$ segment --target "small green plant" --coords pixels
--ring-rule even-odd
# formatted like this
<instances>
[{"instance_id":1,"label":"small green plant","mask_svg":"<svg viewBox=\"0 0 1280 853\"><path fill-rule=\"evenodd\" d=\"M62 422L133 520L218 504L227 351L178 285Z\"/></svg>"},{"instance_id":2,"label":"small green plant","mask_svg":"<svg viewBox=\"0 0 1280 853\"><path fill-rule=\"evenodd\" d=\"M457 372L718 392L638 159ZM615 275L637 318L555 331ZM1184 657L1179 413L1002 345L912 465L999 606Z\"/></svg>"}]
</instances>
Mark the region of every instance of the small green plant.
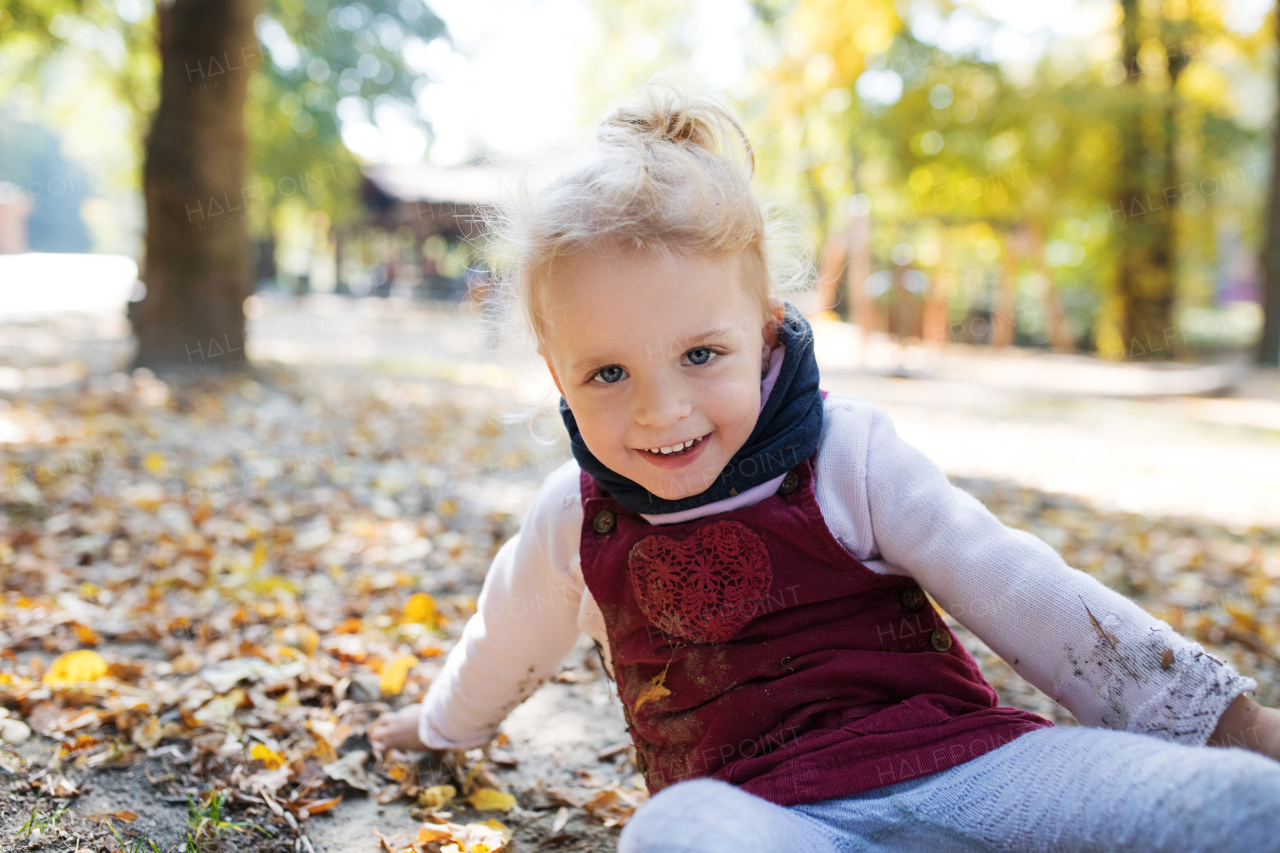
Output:
<instances>
[{"instance_id":1,"label":"small green plant","mask_svg":"<svg viewBox=\"0 0 1280 853\"><path fill-rule=\"evenodd\" d=\"M225 818L224 809L228 794L227 790L219 790L211 794L204 803L199 803L193 798L189 797L188 831L185 845L187 853L197 853L227 830L243 831L247 829L254 829L265 835L270 835L262 826L246 821L230 821Z\"/></svg>"},{"instance_id":2,"label":"small green plant","mask_svg":"<svg viewBox=\"0 0 1280 853\"><path fill-rule=\"evenodd\" d=\"M52 812L40 813L40 806L43 797L38 795L26 822L18 830L18 835L25 835L29 843L39 838L47 832L54 830L67 808L67 802L60 803Z\"/></svg>"},{"instance_id":3,"label":"small green plant","mask_svg":"<svg viewBox=\"0 0 1280 853\"><path fill-rule=\"evenodd\" d=\"M162 853L157 845L148 837L144 835L132 840L125 840L112 824L108 823L108 828L119 845L118 853Z\"/></svg>"}]
</instances>

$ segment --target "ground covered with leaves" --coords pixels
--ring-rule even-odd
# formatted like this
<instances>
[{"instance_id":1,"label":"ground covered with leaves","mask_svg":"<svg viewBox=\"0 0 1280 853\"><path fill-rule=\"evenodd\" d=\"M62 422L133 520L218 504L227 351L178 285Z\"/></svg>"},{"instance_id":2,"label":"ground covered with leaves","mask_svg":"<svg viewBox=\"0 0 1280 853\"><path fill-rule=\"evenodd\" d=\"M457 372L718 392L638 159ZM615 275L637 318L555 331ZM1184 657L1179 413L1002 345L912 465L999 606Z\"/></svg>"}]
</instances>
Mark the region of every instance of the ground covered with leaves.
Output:
<instances>
[{"instance_id":1,"label":"ground covered with leaves","mask_svg":"<svg viewBox=\"0 0 1280 853\"><path fill-rule=\"evenodd\" d=\"M480 387L366 371L275 367L243 377L160 381L149 375L87 371L0 392L0 739L0 849L338 851L614 850L619 827L646 798L611 687L587 647L574 651L559 676L513 713L505 734L483 752L374 759L364 732L379 713L420 699L471 613L490 559L512 533L543 475L568 455L552 420L503 423L495 394ZM1102 512L1079 500L986 480L958 480L1009 524L1029 530L1059 549L1070 564L1090 572L1259 681L1258 702L1280 704L1280 530ZM1070 725L1071 717L951 620L1004 701Z\"/></svg>"}]
</instances>

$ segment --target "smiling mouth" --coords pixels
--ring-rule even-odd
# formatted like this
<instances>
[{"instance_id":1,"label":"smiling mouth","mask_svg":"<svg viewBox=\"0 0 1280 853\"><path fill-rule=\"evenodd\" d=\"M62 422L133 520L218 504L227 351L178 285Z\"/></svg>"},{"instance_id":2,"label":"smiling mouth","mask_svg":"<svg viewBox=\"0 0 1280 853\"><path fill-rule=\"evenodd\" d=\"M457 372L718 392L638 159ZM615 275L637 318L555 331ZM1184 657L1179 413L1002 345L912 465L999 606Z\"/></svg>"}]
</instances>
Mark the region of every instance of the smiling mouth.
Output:
<instances>
[{"instance_id":1,"label":"smiling mouth","mask_svg":"<svg viewBox=\"0 0 1280 853\"><path fill-rule=\"evenodd\" d=\"M701 437L678 443L674 445L643 449L643 451L657 456L678 456L691 450L699 445L709 434Z\"/></svg>"}]
</instances>

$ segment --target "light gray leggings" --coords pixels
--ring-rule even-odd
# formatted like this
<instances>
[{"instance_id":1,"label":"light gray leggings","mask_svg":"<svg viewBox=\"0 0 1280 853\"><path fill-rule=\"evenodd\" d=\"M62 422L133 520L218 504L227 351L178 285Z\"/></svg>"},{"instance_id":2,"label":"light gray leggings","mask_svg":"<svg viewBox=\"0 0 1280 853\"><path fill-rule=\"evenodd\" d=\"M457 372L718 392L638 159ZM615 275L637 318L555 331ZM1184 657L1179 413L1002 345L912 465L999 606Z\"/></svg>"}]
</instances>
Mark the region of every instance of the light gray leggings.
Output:
<instances>
[{"instance_id":1,"label":"light gray leggings","mask_svg":"<svg viewBox=\"0 0 1280 853\"><path fill-rule=\"evenodd\" d=\"M801 850L805 853L972 853L990 851L1036 853L1123 851L1127 853L1280 853L1280 763L1240 747L1194 747L1167 742L1150 736L1098 728L1071 726L1038 729L954 768L855 795L790 807L779 806L715 779L689 779L660 791L631 817L621 833L618 853L778 853Z\"/></svg>"}]
</instances>

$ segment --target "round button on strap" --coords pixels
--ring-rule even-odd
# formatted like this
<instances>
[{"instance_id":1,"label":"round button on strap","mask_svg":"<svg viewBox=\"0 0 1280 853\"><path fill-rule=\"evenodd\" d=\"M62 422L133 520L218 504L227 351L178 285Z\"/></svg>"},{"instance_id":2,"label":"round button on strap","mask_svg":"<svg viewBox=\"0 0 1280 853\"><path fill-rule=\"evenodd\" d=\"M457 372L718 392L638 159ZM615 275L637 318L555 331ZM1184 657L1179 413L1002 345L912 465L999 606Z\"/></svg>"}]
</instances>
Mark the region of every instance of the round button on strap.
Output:
<instances>
[{"instance_id":1,"label":"round button on strap","mask_svg":"<svg viewBox=\"0 0 1280 853\"><path fill-rule=\"evenodd\" d=\"M935 651L944 652L950 649L952 645L952 638L948 629L944 627L935 629L930 636L930 642L931 646Z\"/></svg>"},{"instance_id":2,"label":"round button on strap","mask_svg":"<svg viewBox=\"0 0 1280 853\"><path fill-rule=\"evenodd\" d=\"M900 602L903 607L910 611L918 611L922 609L926 602L925 596L922 590L918 587L912 587L903 590L900 595Z\"/></svg>"},{"instance_id":3,"label":"round button on strap","mask_svg":"<svg viewBox=\"0 0 1280 853\"><path fill-rule=\"evenodd\" d=\"M594 530L600 534L608 534L616 527L616 517L614 513L608 510L601 510L595 517L593 523Z\"/></svg>"},{"instance_id":4,"label":"round button on strap","mask_svg":"<svg viewBox=\"0 0 1280 853\"><path fill-rule=\"evenodd\" d=\"M788 471L778 489L778 494L783 495L789 495L795 492L799 488L800 482L799 476L794 470Z\"/></svg>"}]
</instances>

